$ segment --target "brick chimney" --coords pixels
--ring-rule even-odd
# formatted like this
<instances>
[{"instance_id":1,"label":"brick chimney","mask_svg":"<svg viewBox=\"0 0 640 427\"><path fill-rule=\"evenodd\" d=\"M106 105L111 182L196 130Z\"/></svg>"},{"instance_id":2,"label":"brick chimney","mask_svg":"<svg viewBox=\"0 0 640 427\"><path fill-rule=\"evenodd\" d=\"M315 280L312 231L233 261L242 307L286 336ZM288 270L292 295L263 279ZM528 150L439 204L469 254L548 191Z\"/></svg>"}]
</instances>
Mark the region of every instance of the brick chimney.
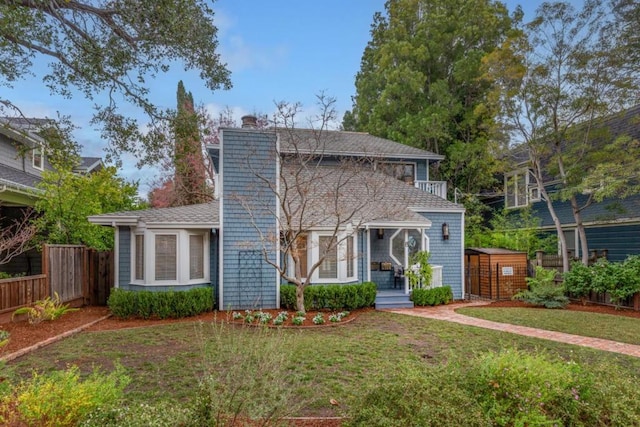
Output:
<instances>
[{"instance_id":1,"label":"brick chimney","mask_svg":"<svg viewBox=\"0 0 640 427\"><path fill-rule=\"evenodd\" d=\"M256 116L250 115L246 115L242 117L241 116L242 124L242 128L256 128L257 126L257 120Z\"/></svg>"}]
</instances>

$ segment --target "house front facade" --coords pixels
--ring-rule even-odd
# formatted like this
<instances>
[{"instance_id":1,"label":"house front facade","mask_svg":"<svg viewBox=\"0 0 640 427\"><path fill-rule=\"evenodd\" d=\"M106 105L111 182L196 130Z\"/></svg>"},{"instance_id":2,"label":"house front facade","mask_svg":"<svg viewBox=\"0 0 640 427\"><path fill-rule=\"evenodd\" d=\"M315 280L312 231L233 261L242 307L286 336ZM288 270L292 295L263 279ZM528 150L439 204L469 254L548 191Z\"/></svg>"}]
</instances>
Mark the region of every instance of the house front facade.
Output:
<instances>
[{"instance_id":1,"label":"house front facade","mask_svg":"<svg viewBox=\"0 0 640 427\"><path fill-rule=\"evenodd\" d=\"M464 228L464 208L446 200L446 183L429 181L429 167L443 156L362 133L292 129L256 129L249 116L241 129L221 129L220 144L208 147L216 172L216 200L209 204L98 215L90 218L93 223L116 227L117 277L115 287L136 290L187 289L196 286L214 286L218 309L279 308L280 285L296 277L312 284L343 284L375 282L380 290L409 294L408 282L402 273L418 250L429 251L434 273L434 286L450 285L457 300L463 298Z\"/></svg>"}]
</instances>

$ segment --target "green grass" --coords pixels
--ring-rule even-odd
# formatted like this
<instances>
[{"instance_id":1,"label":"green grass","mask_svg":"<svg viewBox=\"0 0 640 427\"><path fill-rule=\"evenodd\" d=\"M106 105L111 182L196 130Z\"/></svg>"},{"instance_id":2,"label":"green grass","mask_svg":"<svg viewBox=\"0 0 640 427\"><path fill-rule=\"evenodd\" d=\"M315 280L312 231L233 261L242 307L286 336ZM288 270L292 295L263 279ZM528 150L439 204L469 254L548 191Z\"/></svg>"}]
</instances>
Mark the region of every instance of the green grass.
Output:
<instances>
[{"instance_id":1,"label":"green grass","mask_svg":"<svg viewBox=\"0 0 640 427\"><path fill-rule=\"evenodd\" d=\"M288 373L294 388L293 394L306 402L300 415L339 415L362 390L376 384L377 379L397 372L398 367L408 362L442 364L454 355L463 359L491 350L498 351L504 348L516 348L531 353L543 352L554 357L591 366L614 365L633 378L640 370L640 358L636 358L543 340L465 326L447 322L382 312L366 312L350 324L332 328L304 330L273 330L263 333L258 328L204 323L185 323L117 331L84 332L34 352L6 365L3 374L15 381L29 376L32 370L49 371L76 364L86 373L98 367L110 372L117 361L124 366L132 381L126 391L126 399L130 404L170 401L186 401L194 395L198 381L207 372L221 372L233 357L229 352L263 345L260 340L278 340L284 337L286 345L279 349L285 353ZM343 403L338 409L329 404L331 398ZM608 375L604 369L599 375Z\"/></svg>"},{"instance_id":2,"label":"green grass","mask_svg":"<svg viewBox=\"0 0 640 427\"><path fill-rule=\"evenodd\" d=\"M498 322L530 327L616 341L631 344L640 345L640 319L605 314L553 309L527 308L487 308L468 307L455 310L460 314Z\"/></svg>"}]
</instances>

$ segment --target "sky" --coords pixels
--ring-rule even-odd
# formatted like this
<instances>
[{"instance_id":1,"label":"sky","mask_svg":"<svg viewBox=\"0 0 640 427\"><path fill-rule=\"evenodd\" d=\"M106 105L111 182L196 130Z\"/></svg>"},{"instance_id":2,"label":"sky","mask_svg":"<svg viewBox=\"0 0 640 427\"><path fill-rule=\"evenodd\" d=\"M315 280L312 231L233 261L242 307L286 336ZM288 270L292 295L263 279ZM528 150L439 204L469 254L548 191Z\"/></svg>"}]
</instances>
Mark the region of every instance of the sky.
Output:
<instances>
[{"instance_id":1,"label":"sky","mask_svg":"<svg viewBox=\"0 0 640 427\"><path fill-rule=\"evenodd\" d=\"M302 104L304 115L311 116L317 111L316 96L321 92L336 99L335 107L340 121L345 111L352 109L351 97L355 94L355 76L359 70L362 54L370 38L370 29L375 11L384 12L384 0L218 0L211 5L215 13L214 23L218 28L219 53L231 72L232 89L212 92L203 85L196 72L186 72L176 69L150 83L152 91L151 100L162 108L175 108L177 82L182 79L187 90L192 92L196 103L205 105L213 115L226 108L231 108L237 121L242 115L254 113L270 114L275 111L275 103L281 101ZM11 90L0 86L0 96L9 98L21 107L26 115L34 117L55 117L57 112L69 116L79 128L74 136L83 147L82 154L86 156L103 156L103 148L107 144L90 124L93 103L81 96L68 99L51 95L39 78L17 82ZM125 157L122 173L127 179L140 181L143 196L154 170L138 170L134 168L135 159ZM507 5L512 12L518 4L522 4L526 21L532 17L536 7L543 2L536 0L508 0ZM130 114L139 114L133 108Z\"/></svg>"}]
</instances>

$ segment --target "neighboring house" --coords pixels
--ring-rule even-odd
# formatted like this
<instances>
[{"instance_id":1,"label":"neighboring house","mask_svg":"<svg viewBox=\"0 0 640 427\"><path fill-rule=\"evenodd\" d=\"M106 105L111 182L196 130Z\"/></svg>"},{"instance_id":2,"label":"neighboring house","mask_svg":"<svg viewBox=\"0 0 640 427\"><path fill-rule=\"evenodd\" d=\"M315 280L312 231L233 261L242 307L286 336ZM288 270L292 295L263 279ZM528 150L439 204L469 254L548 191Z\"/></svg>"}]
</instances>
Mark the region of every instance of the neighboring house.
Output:
<instances>
[{"instance_id":1,"label":"neighboring house","mask_svg":"<svg viewBox=\"0 0 640 427\"><path fill-rule=\"evenodd\" d=\"M254 128L254 118L244 116L242 129L222 129L220 144L208 147L215 167L217 199L208 204L97 215L89 218L90 222L116 228L116 287L133 290L163 290L215 286L218 309L279 308L279 288L283 281L275 268L266 261L291 268L292 253L283 250L284 235L292 228L305 230L297 239L302 274L323 256L327 256L310 278L310 282L344 284L374 281L379 289L407 296L408 284L400 269L408 267L410 255L422 249L431 252L430 262L434 267L434 285L451 285L455 299L463 299L464 225L464 208L446 200L446 183L429 181L429 165L444 158L436 154L363 133L282 129L261 130ZM339 245L323 253L324 242L335 232L339 237ZM351 172L347 168L356 163L359 167ZM292 211L300 217L291 219Z\"/></svg>"},{"instance_id":2,"label":"neighboring house","mask_svg":"<svg viewBox=\"0 0 640 427\"><path fill-rule=\"evenodd\" d=\"M624 198L609 198L597 203L593 202L581 212L584 224L590 254L597 252L600 256L605 250L608 259L614 261L622 261L629 255L640 254L640 194ZM504 177L504 197L493 197L489 203L494 209L517 209L531 206L534 216L540 220L540 230L557 235L556 230L545 201L540 198L533 176L529 173L527 152L519 147L512 152L517 164L516 168ZM627 135L636 140L640 139L640 105L603 120L602 129L608 129L608 141L622 135ZM580 258L580 246L574 216L569 202L554 200L553 205L561 223L567 242L567 248L574 257ZM547 176L544 186L551 195L561 189L561 184L555 176ZM577 197L579 206L584 206L589 200L589 194L584 194Z\"/></svg>"},{"instance_id":3,"label":"neighboring house","mask_svg":"<svg viewBox=\"0 0 640 427\"><path fill-rule=\"evenodd\" d=\"M44 171L53 169L47 157L45 141L38 133L42 127L50 123L49 119L27 118L0 118L0 227L4 227L9 223L22 217L29 208L33 207L43 192L37 187L41 180ZM41 262L39 254L33 251L15 259L9 264L0 266L0 271L12 273L40 274L41 270ZM82 158L76 173L90 173L103 167L101 158L88 158Z\"/></svg>"}]
</instances>

